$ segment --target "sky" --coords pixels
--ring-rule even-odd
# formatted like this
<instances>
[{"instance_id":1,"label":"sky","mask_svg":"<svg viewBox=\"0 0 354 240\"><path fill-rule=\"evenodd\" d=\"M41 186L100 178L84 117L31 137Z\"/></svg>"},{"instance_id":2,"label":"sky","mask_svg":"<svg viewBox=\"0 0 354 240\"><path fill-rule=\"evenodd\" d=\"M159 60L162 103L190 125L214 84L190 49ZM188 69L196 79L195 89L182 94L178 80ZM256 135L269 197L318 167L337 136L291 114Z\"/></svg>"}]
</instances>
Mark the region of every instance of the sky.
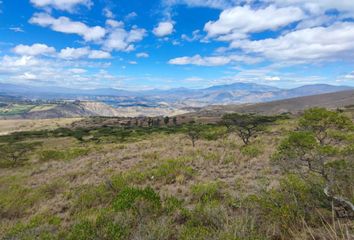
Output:
<instances>
[{"instance_id":1,"label":"sky","mask_svg":"<svg viewBox=\"0 0 354 240\"><path fill-rule=\"evenodd\" d=\"M354 86L354 0L172 0L0 0L0 82L36 86L56 86L87 89L98 88L115 88L131 90L140 90L156 88L163 89L182 87L193 88L203 88L208 86L238 82L249 82L286 88L319 83Z\"/></svg>"}]
</instances>

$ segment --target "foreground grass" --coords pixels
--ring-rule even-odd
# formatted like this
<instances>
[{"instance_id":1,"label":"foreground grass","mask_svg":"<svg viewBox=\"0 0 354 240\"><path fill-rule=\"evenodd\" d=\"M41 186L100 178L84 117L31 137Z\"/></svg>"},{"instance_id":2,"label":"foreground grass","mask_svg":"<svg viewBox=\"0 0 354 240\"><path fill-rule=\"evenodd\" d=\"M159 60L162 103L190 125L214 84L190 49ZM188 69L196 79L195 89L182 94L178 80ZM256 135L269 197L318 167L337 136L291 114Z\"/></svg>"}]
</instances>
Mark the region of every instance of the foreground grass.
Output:
<instances>
[{"instance_id":1,"label":"foreground grass","mask_svg":"<svg viewBox=\"0 0 354 240\"><path fill-rule=\"evenodd\" d=\"M44 131L13 134L0 139L1 144L12 142L28 142L37 141L42 143L29 152L26 160L15 166L0 168L0 237L7 239L187 239L223 239L227 240L246 239L349 239L353 231L353 224L349 219L333 220L331 204L321 191L323 182L315 177L310 184L296 175L282 174L276 165L271 162L271 158L280 141L295 128L295 120L283 120L270 128L247 146L243 146L237 135L225 135L222 127L206 125L194 148L183 127L140 129L132 129L125 131L116 127L106 127L90 129Z\"/></svg>"}]
</instances>

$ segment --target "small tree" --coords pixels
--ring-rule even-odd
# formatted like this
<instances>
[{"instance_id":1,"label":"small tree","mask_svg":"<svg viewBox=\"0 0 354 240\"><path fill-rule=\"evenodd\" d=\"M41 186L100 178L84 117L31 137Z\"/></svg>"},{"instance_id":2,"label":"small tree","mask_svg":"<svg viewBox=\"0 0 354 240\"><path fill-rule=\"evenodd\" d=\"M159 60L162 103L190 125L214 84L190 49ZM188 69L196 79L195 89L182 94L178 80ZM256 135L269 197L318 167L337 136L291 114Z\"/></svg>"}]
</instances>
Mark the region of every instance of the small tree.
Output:
<instances>
[{"instance_id":1,"label":"small tree","mask_svg":"<svg viewBox=\"0 0 354 240\"><path fill-rule=\"evenodd\" d=\"M173 117L173 123L176 127L177 123L177 117Z\"/></svg>"},{"instance_id":2,"label":"small tree","mask_svg":"<svg viewBox=\"0 0 354 240\"><path fill-rule=\"evenodd\" d=\"M192 142L192 146L195 147L195 142L200 138L201 132L200 128L198 126L194 125L190 125L189 127L188 125L187 134L188 136Z\"/></svg>"},{"instance_id":3,"label":"small tree","mask_svg":"<svg viewBox=\"0 0 354 240\"><path fill-rule=\"evenodd\" d=\"M148 118L148 127L152 127L153 125L153 119L152 118Z\"/></svg>"},{"instance_id":4,"label":"small tree","mask_svg":"<svg viewBox=\"0 0 354 240\"><path fill-rule=\"evenodd\" d=\"M1 158L2 158L10 163L9 165L14 166L18 165L24 161L28 160L27 152L28 154L28 152L33 150L34 148L40 144L41 143L35 142L31 143L12 143L1 145L0 146L0 152Z\"/></svg>"},{"instance_id":5,"label":"small tree","mask_svg":"<svg viewBox=\"0 0 354 240\"><path fill-rule=\"evenodd\" d=\"M223 116L222 120L223 124L227 127L228 131L231 132L236 131L238 135L242 140L245 145L249 145L251 137L255 136L257 133L262 132L267 124L274 122L277 118L275 117L255 115L253 114L243 114L233 113L231 114L227 114Z\"/></svg>"},{"instance_id":6,"label":"small tree","mask_svg":"<svg viewBox=\"0 0 354 240\"><path fill-rule=\"evenodd\" d=\"M330 111L324 108L313 108L305 111L302 117L299 122L300 129L303 130L312 132L321 145L329 144L334 139L329 136L333 131L339 131L350 128L352 124L351 120L347 117L343 115L339 112Z\"/></svg>"},{"instance_id":7,"label":"small tree","mask_svg":"<svg viewBox=\"0 0 354 240\"><path fill-rule=\"evenodd\" d=\"M169 121L170 120L168 116L164 117L164 124L167 125L168 125Z\"/></svg>"},{"instance_id":8,"label":"small tree","mask_svg":"<svg viewBox=\"0 0 354 240\"><path fill-rule=\"evenodd\" d=\"M309 179L313 175L319 176L325 182L324 193L334 202L344 207L349 214L354 217L354 205L344 197L338 194L343 194L340 188L346 188L346 184L354 179L354 170L353 157L351 148L353 143L353 124L350 119L339 113L326 110L322 108L316 108L305 111L299 122L299 129L291 134L285 139L281 143L274 158L283 166L285 171L294 171L299 174L305 179ZM341 180L344 176L348 176L346 181Z\"/></svg>"}]
</instances>

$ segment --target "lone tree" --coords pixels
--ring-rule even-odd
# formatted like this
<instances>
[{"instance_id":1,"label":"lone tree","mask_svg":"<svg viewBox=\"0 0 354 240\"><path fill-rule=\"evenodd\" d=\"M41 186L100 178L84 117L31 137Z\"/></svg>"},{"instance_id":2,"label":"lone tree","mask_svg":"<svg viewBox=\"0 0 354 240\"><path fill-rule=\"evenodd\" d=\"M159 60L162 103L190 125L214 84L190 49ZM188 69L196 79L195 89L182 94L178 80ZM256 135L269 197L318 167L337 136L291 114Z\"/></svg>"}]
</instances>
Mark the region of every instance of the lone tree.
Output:
<instances>
[{"instance_id":1,"label":"lone tree","mask_svg":"<svg viewBox=\"0 0 354 240\"><path fill-rule=\"evenodd\" d=\"M195 147L195 142L200 138L201 132L201 128L196 125L192 125L192 124L188 126L187 131L187 135L190 139L192 142L192 146Z\"/></svg>"},{"instance_id":2,"label":"lone tree","mask_svg":"<svg viewBox=\"0 0 354 240\"><path fill-rule=\"evenodd\" d=\"M27 153L33 150L37 146L41 144L38 142L34 142L32 143L12 143L8 144L0 145L0 152L1 158L6 161L4 161L4 165L8 165L13 167L23 163L24 161L28 160L28 155Z\"/></svg>"},{"instance_id":3,"label":"lone tree","mask_svg":"<svg viewBox=\"0 0 354 240\"><path fill-rule=\"evenodd\" d=\"M282 166L285 171L297 173L305 179L309 180L311 176L315 175L321 178L325 182L324 191L325 195L333 201L333 203L340 207L340 211L336 211L338 216L342 217L346 216L354 217L354 204L348 200L354 193L351 185L354 180L354 150L353 146L354 128L353 122L348 118L338 112L329 111L323 108L315 108L305 111L299 122L299 127L297 131L290 133L288 137L282 141L274 158Z\"/></svg>"},{"instance_id":4,"label":"lone tree","mask_svg":"<svg viewBox=\"0 0 354 240\"><path fill-rule=\"evenodd\" d=\"M164 124L167 125L168 125L170 119L167 115L165 118L164 116Z\"/></svg>"},{"instance_id":5,"label":"lone tree","mask_svg":"<svg viewBox=\"0 0 354 240\"><path fill-rule=\"evenodd\" d=\"M337 112L327 110L324 108L311 108L313 109L306 110L303 115L299 122L300 129L306 131L312 132L320 144L323 145L331 143L334 139L330 135L335 131L339 131L347 129L352 125L352 121L347 117Z\"/></svg>"},{"instance_id":6,"label":"lone tree","mask_svg":"<svg viewBox=\"0 0 354 240\"><path fill-rule=\"evenodd\" d=\"M173 117L173 123L176 127L177 123L177 117Z\"/></svg>"},{"instance_id":7,"label":"lone tree","mask_svg":"<svg viewBox=\"0 0 354 240\"><path fill-rule=\"evenodd\" d=\"M278 118L270 116L264 116L252 114L244 114L232 113L224 115L222 119L222 123L226 126L229 132L235 131L242 140L245 145L249 145L251 137L256 136L256 134L262 132L265 128L265 126L273 122Z\"/></svg>"}]
</instances>

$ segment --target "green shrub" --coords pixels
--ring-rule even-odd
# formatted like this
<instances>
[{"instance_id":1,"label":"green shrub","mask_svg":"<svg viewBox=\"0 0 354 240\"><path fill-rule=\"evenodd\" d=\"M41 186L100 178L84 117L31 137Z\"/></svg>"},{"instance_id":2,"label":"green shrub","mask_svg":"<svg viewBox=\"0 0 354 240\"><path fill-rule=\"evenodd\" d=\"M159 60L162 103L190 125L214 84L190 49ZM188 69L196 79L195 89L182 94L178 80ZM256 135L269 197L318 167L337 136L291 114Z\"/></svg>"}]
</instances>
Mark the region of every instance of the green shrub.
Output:
<instances>
[{"instance_id":1,"label":"green shrub","mask_svg":"<svg viewBox=\"0 0 354 240\"><path fill-rule=\"evenodd\" d=\"M74 200L73 211L76 212L80 212L84 210L91 209L98 206L103 205L107 205L111 202L114 197L115 193L105 185L101 184L102 185L96 186L89 185L82 187L80 187L77 191L77 197L75 201Z\"/></svg>"},{"instance_id":2,"label":"green shrub","mask_svg":"<svg viewBox=\"0 0 354 240\"><path fill-rule=\"evenodd\" d=\"M259 144L257 145L246 145L240 148L240 153L241 151L242 155L252 158L256 158L257 157L264 152L263 151L263 150Z\"/></svg>"},{"instance_id":3,"label":"green shrub","mask_svg":"<svg viewBox=\"0 0 354 240\"><path fill-rule=\"evenodd\" d=\"M149 172L149 175L153 177L154 179L158 180L162 180L167 184L174 183L179 176L183 176L184 179L188 179L192 177L194 172L192 168L187 166L186 167L185 161L186 163L186 159L171 159L173 160L168 160L154 169Z\"/></svg>"},{"instance_id":4,"label":"green shrub","mask_svg":"<svg viewBox=\"0 0 354 240\"><path fill-rule=\"evenodd\" d=\"M219 182L208 182L210 183L205 183L197 184L191 187L191 191L194 199L197 201L204 202L204 203L209 202L215 200L221 200L224 198L224 194L221 191L221 183Z\"/></svg>"},{"instance_id":5,"label":"green shrub","mask_svg":"<svg viewBox=\"0 0 354 240\"><path fill-rule=\"evenodd\" d=\"M39 153L39 157L41 161L58 160L69 160L74 159L78 157L86 155L89 153L89 149L83 148L70 148L72 149L64 150L44 150Z\"/></svg>"},{"instance_id":6,"label":"green shrub","mask_svg":"<svg viewBox=\"0 0 354 240\"><path fill-rule=\"evenodd\" d=\"M248 204L251 210L258 206L260 211L258 215L259 221L266 229L273 225L274 229L278 229L281 233L289 236L291 232L297 229L301 229L304 221L310 225L319 225L322 223L316 209L330 207L329 202L323 191L323 184L316 179L311 182L308 182L295 175L288 175L281 180L279 188L267 191L260 195L256 195L252 196L246 200L246 204Z\"/></svg>"},{"instance_id":7,"label":"green shrub","mask_svg":"<svg viewBox=\"0 0 354 240\"><path fill-rule=\"evenodd\" d=\"M160 209L161 205L161 202L160 197L152 188L148 187L147 187L143 189L132 187L125 187L120 191L116 197L113 202L113 208L117 211L122 211L132 209L137 211L138 210L136 205L137 201L141 200L146 201L151 209L152 210L156 210Z\"/></svg>"}]
</instances>

